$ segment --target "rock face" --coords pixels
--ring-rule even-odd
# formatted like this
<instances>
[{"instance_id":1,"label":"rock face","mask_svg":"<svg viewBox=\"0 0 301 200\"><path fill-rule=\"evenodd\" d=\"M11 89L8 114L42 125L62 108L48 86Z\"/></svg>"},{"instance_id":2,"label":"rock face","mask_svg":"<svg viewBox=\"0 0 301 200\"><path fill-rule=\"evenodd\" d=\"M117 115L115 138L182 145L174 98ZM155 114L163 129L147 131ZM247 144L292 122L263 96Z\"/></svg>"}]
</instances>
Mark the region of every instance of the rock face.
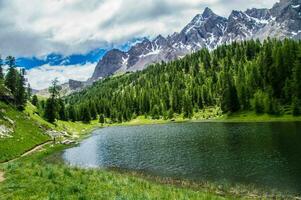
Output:
<instances>
[{"instance_id":1,"label":"rock face","mask_svg":"<svg viewBox=\"0 0 301 200\"><path fill-rule=\"evenodd\" d=\"M301 0L280 0L280 2L275 4L272 9L249 9L245 12L239 11L233 11L227 19L217 15L210 9L206 8L202 14L198 14L181 32L173 34L165 38L160 35L153 40L144 39L142 42L135 45L126 53L116 49L109 51L98 64L90 81L94 81L117 73L142 70L151 64L163 61L167 62L176 59L206 47L211 50L222 44L228 44L234 41L240 41L252 39L258 39L262 40L268 37L282 39L286 38L301 39Z\"/></svg>"}]
</instances>

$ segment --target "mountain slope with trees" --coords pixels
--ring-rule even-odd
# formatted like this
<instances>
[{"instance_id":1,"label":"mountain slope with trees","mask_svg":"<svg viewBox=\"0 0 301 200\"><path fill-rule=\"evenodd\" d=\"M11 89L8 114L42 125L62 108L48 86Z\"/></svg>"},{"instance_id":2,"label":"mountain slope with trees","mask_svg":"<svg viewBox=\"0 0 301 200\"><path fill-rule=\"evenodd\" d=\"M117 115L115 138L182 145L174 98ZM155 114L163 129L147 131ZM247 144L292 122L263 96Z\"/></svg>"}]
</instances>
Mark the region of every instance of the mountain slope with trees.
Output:
<instances>
[{"instance_id":1,"label":"mountain slope with trees","mask_svg":"<svg viewBox=\"0 0 301 200\"><path fill-rule=\"evenodd\" d=\"M66 105L66 118L75 121L88 121L95 118L99 115L109 118L114 122L121 122L130 120L140 115L150 116L155 119L160 118L173 118L175 114L182 114L186 118L192 117L193 113L211 106L219 106L225 114L244 110L277 115L282 113L298 115L301 113L300 103L301 99L301 77L300 73L301 49L301 42L288 39L282 40L268 39L262 43L258 40L246 41L229 45L222 45L210 53L208 49L203 49L182 59L168 63L154 64L142 72L130 73L117 77L110 77L100 81L83 91L69 96L65 99Z\"/></svg>"}]
</instances>

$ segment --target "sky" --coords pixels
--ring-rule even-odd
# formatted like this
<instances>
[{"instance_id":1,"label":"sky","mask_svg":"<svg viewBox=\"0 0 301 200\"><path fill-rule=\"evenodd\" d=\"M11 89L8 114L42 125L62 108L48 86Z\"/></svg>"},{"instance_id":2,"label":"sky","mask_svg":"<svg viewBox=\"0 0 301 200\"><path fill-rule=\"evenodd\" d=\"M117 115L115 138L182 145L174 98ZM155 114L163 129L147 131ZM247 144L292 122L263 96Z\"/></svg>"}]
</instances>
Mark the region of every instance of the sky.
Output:
<instances>
[{"instance_id":1,"label":"sky","mask_svg":"<svg viewBox=\"0 0 301 200\"><path fill-rule=\"evenodd\" d=\"M232 10L244 10L248 8L270 8L277 0L250 0L246 1L238 0L127 0L6 0L0 0L0 53L3 57L11 55L16 57L19 65L27 68L28 79L33 88L42 89L47 87L52 79L58 77L61 82L65 82L69 79L86 80L91 76L98 60L109 50L113 48L118 48L125 51L143 37L153 38L159 34L166 36L174 32L178 32L197 14L201 13L208 6L217 14L227 17Z\"/></svg>"}]
</instances>

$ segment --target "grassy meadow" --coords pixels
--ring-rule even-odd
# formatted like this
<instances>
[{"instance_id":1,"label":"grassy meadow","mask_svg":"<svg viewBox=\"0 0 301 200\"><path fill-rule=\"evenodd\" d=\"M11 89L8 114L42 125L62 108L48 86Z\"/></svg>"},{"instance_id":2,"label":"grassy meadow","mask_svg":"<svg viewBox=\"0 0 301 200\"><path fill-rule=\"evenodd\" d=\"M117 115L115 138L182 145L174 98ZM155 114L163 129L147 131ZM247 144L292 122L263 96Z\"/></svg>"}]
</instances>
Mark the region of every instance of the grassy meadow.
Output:
<instances>
[{"instance_id":1,"label":"grassy meadow","mask_svg":"<svg viewBox=\"0 0 301 200\"><path fill-rule=\"evenodd\" d=\"M81 169L70 167L60 162L56 157L50 156L55 152L62 150L63 146L57 146L38 153L27 158L23 158L15 162L0 166L0 170L5 171L5 181L0 184L0 200L13 199L42 199L57 200L66 199L75 200L79 199L83 200L98 199L108 200L112 199L129 200L136 199L134 200L160 199L164 200L177 199L194 200L205 199L212 200L227 199L227 198L215 195L208 190L196 190L178 186L158 183L138 176L99 169Z\"/></svg>"},{"instance_id":2,"label":"grassy meadow","mask_svg":"<svg viewBox=\"0 0 301 200\"><path fill-rule=\"evenodd\" d=\"M0 103L1 112L2 118L0 115L0 124L4 124L10 128L14 131L11 137L4 138L0 139L0 163L12 159L21 155L25 152L40 144L45 142L51 139L46 135L43 132L39 127L39 123L33 119L30 118L27 114L17 111L11 107L1 102ZM13 124L10 124L6 119L13 120Z\"/></svg>"}]
</instances>

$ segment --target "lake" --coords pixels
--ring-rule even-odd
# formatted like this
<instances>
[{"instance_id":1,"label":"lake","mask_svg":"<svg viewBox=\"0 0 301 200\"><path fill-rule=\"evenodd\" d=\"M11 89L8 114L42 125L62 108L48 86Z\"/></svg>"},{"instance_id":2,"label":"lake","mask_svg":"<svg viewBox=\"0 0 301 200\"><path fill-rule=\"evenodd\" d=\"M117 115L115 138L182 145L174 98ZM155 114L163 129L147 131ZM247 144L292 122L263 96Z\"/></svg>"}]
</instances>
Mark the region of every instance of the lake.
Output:
<instances>
[{"instance_id":1,"label":"lake","mask_svg":"<svg viewBox=\"0 0 301 200\"><path fill-rule=\"evenodd\" d=\"M202 123L195 122L191 123L174 123L162 125L151 125L103 128L95 131L92 136L84 140L77 146L64 151L63 159L72 166L89 167L114 168L137 171L156 176L197 181L210 181L221 184L243 184L295 193L301 193L301 123L288 122L276 123Z\"/></svg>"}]
</instances>

